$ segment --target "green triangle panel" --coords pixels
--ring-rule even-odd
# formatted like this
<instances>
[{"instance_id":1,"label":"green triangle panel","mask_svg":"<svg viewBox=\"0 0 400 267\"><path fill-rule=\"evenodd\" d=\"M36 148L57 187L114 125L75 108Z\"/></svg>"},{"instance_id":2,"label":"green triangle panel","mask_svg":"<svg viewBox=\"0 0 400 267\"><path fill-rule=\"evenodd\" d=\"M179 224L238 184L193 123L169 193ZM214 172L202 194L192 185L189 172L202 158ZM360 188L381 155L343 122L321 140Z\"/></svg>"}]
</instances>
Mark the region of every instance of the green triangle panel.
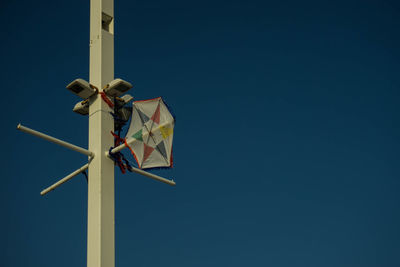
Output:
<instances>
[{"instance_id":1,"label":"green triangle panel","mask_svg":"<svg viewBox=\"0 0 400 267\"><path fill-rule=\"evenodd\" d=\"M142 133L142 129L140 129L140 130L131 136L134 138L135 138L135 139L143 142Z\"/></svg>"}]
</instances>

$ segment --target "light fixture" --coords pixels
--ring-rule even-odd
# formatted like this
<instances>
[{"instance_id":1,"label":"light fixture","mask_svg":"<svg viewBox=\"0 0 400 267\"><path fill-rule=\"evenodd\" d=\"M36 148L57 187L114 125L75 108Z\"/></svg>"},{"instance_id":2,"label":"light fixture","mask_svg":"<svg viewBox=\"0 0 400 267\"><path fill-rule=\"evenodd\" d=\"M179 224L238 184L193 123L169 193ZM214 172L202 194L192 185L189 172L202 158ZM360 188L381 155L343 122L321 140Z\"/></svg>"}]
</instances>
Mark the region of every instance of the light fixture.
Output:
<instances>
[{"instance_id":1,"label":"light fixture","mask_svg":"<svg viewBox=\"0 0 400 267\"><path fill-rule=\"evenodd\" d=\"M84 100L79 102L74 106L73 111L81 115L88 115L89 113L89 102L88 100Z\"/></svg>"},{"instance_id":2,"label":"light fixture","mask_svg":"<svg viewBox=\"0 0 400 267\"><path fill-rule=\"evenodd\" d=\"M115 104L117 108L117 109L122 107L134 99L133 98L131 95L127 94L121 97L116 97L115 100Z\"/></svg>"},{"instance_id":3,"label":"light fixture","mask_svg":"<svg viewBox=\"0 0 400 267\"><path fill-rule=\"evenodd\" d=\"M129 119L132 113L132 108L130 107L124 107L120 109L117 112L118 115L120 119L124 121L125 122L127 122Z\"/></svg>"},{"instance_id":4,"label":"light fixture","mask_svg":"<svg viewBox=\"0 0 400 267\"><path fill-rule=\"evenodd\" d=\"M116 114L118 118L114 120L114 127L116 130L122 128L130 118L132 113L132 107L122 107L116 111Z\"/></svg>"},{"instance_id":5,"label":"light fixture","mask_svg":"<svg viewBox=\"0 0 400 267\"><path fill-rule=\"evenodd\" d=\"M104 87L104 92L108 95L112 97L118 97L132 88L132 85L128 82L118 78L106 85L105 89Z\"/></svg>"},{"instance_id":6,"label":"light fixture","mask_svg":"<svg viewBox=\"0 0 400 267\"><path fill-rule=\"evenodd\" d=\"M78 96L84 99L86 99L96 93L96 91L93 86L92 86L86 81L82 79L79 78L68 84L66 88Z\"/></svg>"}]
</instances>

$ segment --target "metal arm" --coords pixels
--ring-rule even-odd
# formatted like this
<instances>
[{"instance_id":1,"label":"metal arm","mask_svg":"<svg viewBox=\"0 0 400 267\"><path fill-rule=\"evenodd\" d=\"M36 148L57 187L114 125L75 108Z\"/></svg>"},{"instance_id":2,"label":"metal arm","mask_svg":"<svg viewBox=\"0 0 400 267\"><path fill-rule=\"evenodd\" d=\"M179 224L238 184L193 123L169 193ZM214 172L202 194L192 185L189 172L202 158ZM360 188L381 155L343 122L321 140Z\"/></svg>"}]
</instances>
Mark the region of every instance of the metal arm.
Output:
<instances>
[{"instance_id":1,"label":"metal arm","mask_svg":"<svg viewBox=\"0 0 400 267\"><path fill-rule=\"evenodd\" d=\"M57 182L45 189L40 193L42 196L53 190L57 187L69 180L86 170L89 166L90 162L90 159L89 162L73 172L63 178Z\"/></svg>"},{"instance_id":2,"label":"metal arm","mask_svg":"<svg viewBox=\"0 0 400 267\"><path fill-rule=\"evenodd\" d=\"M94 153L90 151L80 147L64 141L57 138L52 137L43 133L36 131L27 127L21 125L21 124L17 124L17 129L21 131L38 137L54 143L63 146L72 150L83 154L92 157L94 157Z\"/></svg>"},{"instance_id":3,"label":"metal arm","mask_svg":"<svg viewBox=\"0 0 400 267\"><path fill-rule=\"evenodd\" d=\"M172 180L167 179L162 177L145 171L134 167L131 167L132 171L136 173L140 174L152 179L163 182L164 183L174 186L177 184Z\"/></svg>"},{"instance_id":4,"label":"metal arm","mask_svg":"<svg viewBox=\"0 0 400 267\"><path fill-rule=\"evenodd\" d=\"M170 185L174 186L177 184L172 180L170 180L162 177L145 171L141 169L130 166L131 170L136 173L140 174L152 179L157 180ZM112 152L113 154L118 152L125 148L126 146L125 144L121 144L123 145L118 146L111 150L111 154ZM137 140L135 139L133 139L128 142L128 144L129 144ZM109 158L110 157L109 153L107 150L106 154Z\"/></svg>"}]
</instances>

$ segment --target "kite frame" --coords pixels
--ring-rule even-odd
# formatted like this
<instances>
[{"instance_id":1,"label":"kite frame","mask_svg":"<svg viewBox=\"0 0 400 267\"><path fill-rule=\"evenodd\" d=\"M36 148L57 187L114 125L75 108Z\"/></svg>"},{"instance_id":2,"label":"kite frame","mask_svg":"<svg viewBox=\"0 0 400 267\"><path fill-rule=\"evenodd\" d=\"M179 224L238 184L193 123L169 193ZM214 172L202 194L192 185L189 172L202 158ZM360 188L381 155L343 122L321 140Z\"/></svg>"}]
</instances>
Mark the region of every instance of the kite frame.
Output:
<instances>
[{"instance_id":1,"label":"kite frame","mask_svg":"<svg viewBox=\"0 0 400 267\"><path fill-rule=\"evenodd\" d=\"M123 147L118 150L115 151L117 152L121 150L125 147L129 147L128 148L133 156L139 168L145 170L169 169L173 168L173 144L171 144L170 158L170 162L169 166L154 167L142 168L142 167L138 160L137 156L126 140L126 137L125 139L125 143L111 150L112 153L115 153L114 149L118 148L121 146ZM156 98L141 100L134 101L132 104L132 109L134 108L138 110L137 107L134 107L134 104L140 102L145 102L158 100L162 102L166 107L169 113L170 113L174 120L173 122L174 126L176 121L174 113L172 112L170 107L165 101L162 97L156 97ZM150 130L147 131L150 132Z\"/></svg>"}]
</instances>

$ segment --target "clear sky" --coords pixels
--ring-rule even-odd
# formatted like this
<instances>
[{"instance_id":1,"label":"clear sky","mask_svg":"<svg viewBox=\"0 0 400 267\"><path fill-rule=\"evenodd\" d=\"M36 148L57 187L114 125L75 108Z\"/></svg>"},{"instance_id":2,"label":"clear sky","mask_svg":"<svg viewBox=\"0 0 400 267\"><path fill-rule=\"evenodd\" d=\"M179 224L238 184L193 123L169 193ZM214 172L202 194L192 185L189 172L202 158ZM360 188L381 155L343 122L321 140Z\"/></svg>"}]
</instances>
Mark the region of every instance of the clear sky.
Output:
<instances>
[{"instance_id":1,"label":"clear sky","mask_svg":"<svg viewBox=\"0 0 400 267\"><path fill-rule=\"evenodd\" d=\"M400 77L400 3L394 0L358 1L141 1L115 0L115 76L132 82L135 86L131 93L138 100L163 96L177 116L174 140L174 169L157 173L174 178L178 186L173 187L133 174L122 175L116 168L116 266L121 267L217 267L268 266L275 267L400 266L400 200L399 159L400 137L399 115ZM87 185L84 175L80 175L44 197L39 196L40 191L85 163L86 157L15 130L18 122L87 148L87 118L73 113L72 108L79 99L64 88L68 83L78 77L88 79L89 60L89 0L56 0L0 2L1 28L0 70L2 90L1 176L0 265L5 267L40 266L86 266Z\"/></svg>"}]
</instances>

